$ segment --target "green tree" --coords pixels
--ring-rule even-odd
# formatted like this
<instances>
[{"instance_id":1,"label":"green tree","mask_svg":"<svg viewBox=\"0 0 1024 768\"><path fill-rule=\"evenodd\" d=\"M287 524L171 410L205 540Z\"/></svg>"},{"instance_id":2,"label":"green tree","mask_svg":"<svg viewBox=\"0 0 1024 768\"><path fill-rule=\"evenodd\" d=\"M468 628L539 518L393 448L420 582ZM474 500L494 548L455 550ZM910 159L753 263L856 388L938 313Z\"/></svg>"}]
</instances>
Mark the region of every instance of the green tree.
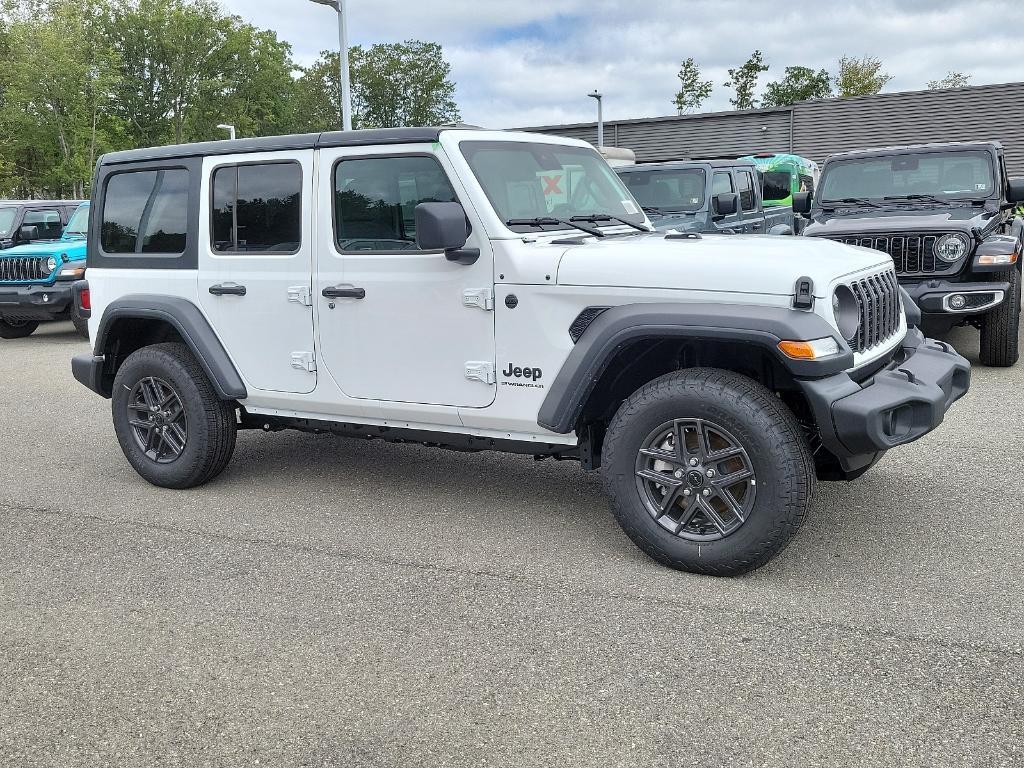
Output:
<instances>
[{"instance_id":1,"label":"green tree","mask_svg":"<svg viewBox=\"0 0 1024 768\"><path fill-rule=\"evenodd\" d=\"M107 109L117 82L117 58L102 35L104 0L56 0L48 4L26 3L9 15L6 42L8 47L3 88L3 108L0 112L0 150L6 161L0 169L3 187L22 195L45 193L85 197L97 154L116 145L121 128Z\"/></svg>"},{"instance_id":2,"label":"green tree","mask_svg":"<svg viewBox=\"0 0 1024 768\"><path fill-rule=\"evenodd\" d=\"M411 40L401 43L377 44L367 48L356 46L350 49L350 69L353 121L354 128L372 128L433 125L459 121L460 113L454 99L455 86L450 77L450 65L444 60L442 47L436 43ZM299 81L296 111L304 116L304 130L323 130L340 126L338 54L324 51L318 61L303 71Z\"/></svg>"},{"instance_id":3,"label":"green tree","mask_svg":"<svg viewBox=\"0 0 1024 768\"><path fill-rule=\"evenodd\" d=\"M758 105L754 96L760 74L769 70L769 65L764 63L762 54L759 50L755 50L748 60L738 68L728 70L729 80L725 83L726 87L731 87L734 91L734 97L730 99L730 103L737 109L749 109L754 108Z\"/></svg>"},{"instance_id":4,"label":"green tree","mask_svg":"<svg viewBox=\"0 0 1024 768\"><path fill-rule=\"evenodd\" d=\"M800 101L819 98L828 98L832 96L831 77L829 73L823 69L817 71L803 66L791 66L785 68L782 80L772 82L767 85L762 103L763 107L785 106Z\"/></svg>"},{"instance_id":5,"label":"green tree","mask_svg":"<svg viewBox=\"0 0 1024 768\"><path fill-rule=\"evenodd\" d=\"M680 87L673 99L673 103L677 109L678 114L682 115L693 109L697 109L710 96L713 86L712 80L701 80L701 71L693 58L689 57L681 63L681 67L677 76L680 81Z\"/></svg>"},{"instance_id":6,"label":"green tree","mask_svg":"<svg viewBox=\"0 0 1024 768\"><path fill-rule=\"evenodd\" d=\"M274 32L258 30L237 17L226 15L214 0L118 0L109 14L106 32L120 59L122 86L116 94L114 109L127 125L131 143L137 147L221 137L215 124L231 121L245 135L270 133L290 127L295 88L290 46L278 40Z\"/></svg>"},{"instance_id":7,"label":"green tree","mask_svg":"<svg viewBox=\"0 0 1024 768\"><path fill-rule=\"evenodd\" d=\"M939 80L933 80L928 82L928 89L946 89L966 87L970 84L971 75L966 74L954 71L950 71L945 77Z\"/></svg>"},{"instance_id":8,"label":"green tree","mask_svg":"<svg viewBox=\"0 0 1024 768\"><path fill-rule=\"evenodd\" d=\"M882 63L878 58L867 56L861 58L844 56L839 59L839 70L836 79L836 85L839 97L850 97L877 94L893 78L890 74L881 71Z\"/></svg>"}]
</instances>

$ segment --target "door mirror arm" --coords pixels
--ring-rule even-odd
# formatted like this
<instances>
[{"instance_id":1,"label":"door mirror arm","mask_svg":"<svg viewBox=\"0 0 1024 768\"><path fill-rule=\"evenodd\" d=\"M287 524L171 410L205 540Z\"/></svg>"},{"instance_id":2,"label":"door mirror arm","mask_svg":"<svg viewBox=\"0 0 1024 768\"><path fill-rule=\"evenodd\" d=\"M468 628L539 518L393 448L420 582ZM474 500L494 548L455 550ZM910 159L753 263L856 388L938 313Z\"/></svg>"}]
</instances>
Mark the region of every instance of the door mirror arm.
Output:
<instances>
[{"instance_id":1,"label":"door mirror arm","mask_svg":"<svg viewBox=\"0 0 1024 768\"><path fill-rule=\"evenodd\" d=\"M445 256L448 261L454 262L463 265L472 265L479 259L481 252L479 248L463 248L453 249L445 249Z\"/></svg>"}]
</instances>

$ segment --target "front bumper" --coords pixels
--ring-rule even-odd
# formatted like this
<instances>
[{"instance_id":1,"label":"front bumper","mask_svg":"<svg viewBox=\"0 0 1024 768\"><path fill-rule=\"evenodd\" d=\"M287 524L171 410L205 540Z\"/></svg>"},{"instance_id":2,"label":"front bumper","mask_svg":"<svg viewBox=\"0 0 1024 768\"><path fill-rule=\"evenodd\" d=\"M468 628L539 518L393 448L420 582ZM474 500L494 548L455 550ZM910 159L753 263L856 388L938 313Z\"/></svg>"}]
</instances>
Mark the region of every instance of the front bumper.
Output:
<instances>
[{"instance_id":1,"label":"front bumper","mask_svg":"<svg viewBox=\"0 0 1024 768\"><path fill-rule=\"evenodd\" d=\"M0 284L0 316L8 316L31 320L47 320L64 314L72 307L72 282L58 282L50 285L27 285L17 286Z\"/></svg>"},{"instance_id":2,"label":"front bumper","mask_svg":"<svg viewBox=\"0 0 1024 768\"><path fill-rule=\"evenodd\" d=\"M1006 282L957 282L946 280L935 279L918 282L901 284L925 314L936 315L947 315L951 320L960 315L982 314L1001 304L1011 286ZM963 298L963 307L953 306L951 299L958 296Z\"/></svg>"},{"instance_id":3,"label":"front bumper","mask_svg":"<svg viewBox=\"0 0 1024 768\"><path fill-rule=\"evenodd\" d=\"M970 382L970 364L947 344L924 337L918 329L910 329L893 361L865 380L857 381L846 372L816 380L803 380L799 382L816 418L822 446L838 458L843 470L849 474L868 467L890 448L917 440L941 424L947 411L953 403L967 392Z\"/></svg>"}]
</instances>

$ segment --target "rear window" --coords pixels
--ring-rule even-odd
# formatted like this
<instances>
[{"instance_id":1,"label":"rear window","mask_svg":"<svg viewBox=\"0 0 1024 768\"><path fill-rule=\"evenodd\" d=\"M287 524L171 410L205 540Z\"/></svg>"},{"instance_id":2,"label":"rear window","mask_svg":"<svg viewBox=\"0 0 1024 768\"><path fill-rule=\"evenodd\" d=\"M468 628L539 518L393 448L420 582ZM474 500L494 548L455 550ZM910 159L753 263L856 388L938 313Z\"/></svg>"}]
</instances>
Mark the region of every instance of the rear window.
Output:
<instances>
[{"instance_id":1,"label":"rear window","mask_svg":"<svg viewBox=\"0 0 1024 768\"><path fill-rule=\"evenodd\" d=\"M101 241L103 250L110 254L150 254L179 255L185 252L187 225L189 173L184 169L173 168L155 170L122 172L108 178L104 199Z\"/></svg>"},{"instance_id":2,"label":"rear window","mask_svg":"<svg viewBox=\"0 0 1024 768\"><path fill-rule=\"evenodd\" d=\"M790 173L785 171L771 171L761 174L762 190L762 194L763 198L766 202L783 200L789 197L791 193L790 185L791 181Z\"/></svg>"}]
</instances>

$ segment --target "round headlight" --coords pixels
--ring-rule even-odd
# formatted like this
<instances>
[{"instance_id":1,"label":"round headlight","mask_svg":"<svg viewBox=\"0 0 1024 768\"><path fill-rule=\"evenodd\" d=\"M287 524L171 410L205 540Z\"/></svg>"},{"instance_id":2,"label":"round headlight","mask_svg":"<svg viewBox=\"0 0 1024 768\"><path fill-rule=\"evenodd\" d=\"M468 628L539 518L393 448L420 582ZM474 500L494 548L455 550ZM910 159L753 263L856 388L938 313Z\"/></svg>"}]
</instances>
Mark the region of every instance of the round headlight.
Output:
<instances>
[{"instance_id":1,"label":"round headlight","mask_svg":"<svg viewBox=\"0 0 1024 768\"><path fill-rule=\"evenodd\" d=\"M57 261L55 257L51 256L46 260L47 272L52 273L56 269L57 265Z\"/></svg>"},{"instance_id":2,"label":"round headlight","mask_svg":"<svg viewBox=\"0 0 1024 768\"><path fill-rule=\"evenodd\" d=\"M840 285L835 289L832 301L834 315L840 332L846 340L852 342L858 333L860 325L860 314L857 301L851 289L845 285Z\"/></svg>"},{"instance_id":3,"label":"round headlight","mask_svg":"<svg viewBox=\"0 0 1024 768\"><path fill-rule=\"evenodd\" d=\"M968 241L963 235L957 234L948 234L939 238L936 242L934 248L935 255L940 259L948 263L955 262L965 256L968 250Z\"/></svg>"}]
</instances>

